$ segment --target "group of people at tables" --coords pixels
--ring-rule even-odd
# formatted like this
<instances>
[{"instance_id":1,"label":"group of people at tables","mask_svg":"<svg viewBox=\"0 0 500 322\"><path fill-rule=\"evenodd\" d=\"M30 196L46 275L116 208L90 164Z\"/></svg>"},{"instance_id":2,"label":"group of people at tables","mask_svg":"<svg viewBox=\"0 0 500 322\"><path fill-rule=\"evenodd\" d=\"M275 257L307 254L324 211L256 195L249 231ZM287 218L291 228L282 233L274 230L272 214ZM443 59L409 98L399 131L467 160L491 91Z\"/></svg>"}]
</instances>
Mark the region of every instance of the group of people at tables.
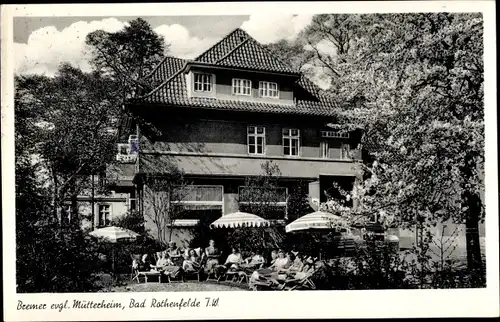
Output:
<instances>
[{"instance_id":1,"label":"group of people at tables","mask_svg":"<svg viewBox=\"0 0 500 322\"><path fill-rule=\"evenodd\" d=\"M208 246L204 249L187 249L182 251L177 247L175 242L170 242L167 250L157 253L157 259L154 265L148 254L144 254L139 263L134 262L132 265L140 271L154 271L166 274L173 278L175 278L184 273L204 271L207 276L211 274L216 277L220 277L229 272L244 272L250 276L250 282L263 278L280 283L278 281L293 278L300 279L313 271L317 265L314 258L299 256L297 252L290 252L286 253L282 250L272 250L270 262L265 260L260 249L252 251L248 257L244 258L238 249L234 248L223 263L218 262L222 254L211 239Z\"/></svg>"}]
</instances>

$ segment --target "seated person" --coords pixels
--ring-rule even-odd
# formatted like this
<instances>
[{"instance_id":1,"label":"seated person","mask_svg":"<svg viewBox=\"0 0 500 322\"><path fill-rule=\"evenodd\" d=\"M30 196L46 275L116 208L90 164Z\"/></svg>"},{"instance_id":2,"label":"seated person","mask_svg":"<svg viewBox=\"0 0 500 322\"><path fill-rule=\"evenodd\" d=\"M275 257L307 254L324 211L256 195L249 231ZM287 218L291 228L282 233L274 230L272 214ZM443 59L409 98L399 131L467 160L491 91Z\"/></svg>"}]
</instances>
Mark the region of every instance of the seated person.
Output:
<instances>
[{"instance_id":1,"label":"seated person","mask_svg":"<svg viewBox=\"0 0 500 322\"><path fill-rule=\"evenodd\" d=\"M138 266L139 271L140 271L144 272L153 270L153 266L151 265L151 261L148 254L144 254L141 259Z\"/></svg>"},{"instance_id":2,"label":"seated person","mask_svg":"<svg viewBox=\"0 0 500 322\"><path fill-rule=\"evenodd\" d=\"M173 278L177 278L182 269L172 261L172 259L168 256L168 252L164 251L165 260L165 264L162 268L163 272Z\"/></svg>"},{"instance_id":3,"label":"seated person","mask_svg":"<svg viewBox=\"0 0 500 322\"><path fill-rule=\"evenodd\" d=\"M299 255L292 252L288 254L288 257L290 265L288 268L282 270L288 273L295 273L301 271L304 265Z\"/></svg>"},{"instance_id":4,"label":"seated person","mask_svg":"<svg viewBox=\"0 0 500 322\"><path fill-rule=\"evenodd\" d=\"M197 271L201 268L200 262L200 258L194 249L189 249L188 254L185 258L183 262L183 266L182 267L184 271L189 272Z\"/></svg>"},{"instance_id":5,"label":"seated person","mask_svg":"<svg viewBox=\"0 0 500 322\"><path fill-rule=\"evenodd\" d=\"M286 270L291 264L286 256L284 251L280 249L277 253L277 257L276 258L269 268L264 268L255 270L252 274L250 280L251 284L256 281L261 280L271 282L277 284L279 280L285 280L287 276L284 270Z\"/></svg>"},{"instance_id":6,"label":"seated person","mask_svg":"<svg viewBox=\"0 0 500 322\"><path fill-rule=\"evenodd\" d=\"M271 253L271 256L270 265L273 265L276 260L278 257L278 252L277 250L273 250Z\"/></svg>"},{"instance_id":7,"label":"seated person","mask_svg":"<svg viewBox=\"0 0 500 322\"><path fill-rule=\"evenodd\" d=\"M164 271L166 266L168 266L170 260L168 259L166 255L166 251L162 251L164 252L157 252L158 257L155 268L159 271Z\"/></svg>"},{"instance_id":8,"label":"seated person","mask_svg":"<svg viewBox=\"0 0 500 322\"><path fill-rule=\"evenodd\" d=\"M257 267L262 265L265 261L263 256L261 255L259 250L257 251L252 251L250 256L249 257L245 259L245 262L246 266L251 267Z\"/></svg>"},{"instance_id":9,"label":"seated person","mask_svg":"<svg viewBox=\"0 0 500 322\"><path fill-rule=\"evenodd\" d=\"M239 267L243 262L242 257L238 250L234 247L232 249L232 253L228 256L224 265L227 269L238 269Z\"/></svg>"},{"instance_id":10,"label":"seated person","mask_svg":"<svg viewBox=\"0 0 500 322\"><path fill-rule=\"evenodd\" d=\"M264 256L260 255L260 251L252 251L250 256L246 258L240 266L245 272L250 274L251 273L256 269L258 269L262 267L265 262Z\"/></svg>"},{"instance_id":11,"label":"seated person","mask_svg":"<svg viewBox=\"0 0 500 322\"><path fill-rule=\"evenodd\" d=\"M285 256L285 252L283 250L279 250L278 253L277 257L269 268L274 271L277 272L283 271L284 270L288 268L291 264L289 261L288 257Z\"/></svg>"},{"instance_id":12,"label":"seated person","mask_svg":"<svg viewBox=\"0 0 500 322\"><path fill-rule=\"evenodd\" d=\"M171 241L170 240L169 245L167 250L168 256L172 262L177 263L181 258L182 260L182 255L180 249L177 247L175 242Z\"/></svg>"}]
</instances>

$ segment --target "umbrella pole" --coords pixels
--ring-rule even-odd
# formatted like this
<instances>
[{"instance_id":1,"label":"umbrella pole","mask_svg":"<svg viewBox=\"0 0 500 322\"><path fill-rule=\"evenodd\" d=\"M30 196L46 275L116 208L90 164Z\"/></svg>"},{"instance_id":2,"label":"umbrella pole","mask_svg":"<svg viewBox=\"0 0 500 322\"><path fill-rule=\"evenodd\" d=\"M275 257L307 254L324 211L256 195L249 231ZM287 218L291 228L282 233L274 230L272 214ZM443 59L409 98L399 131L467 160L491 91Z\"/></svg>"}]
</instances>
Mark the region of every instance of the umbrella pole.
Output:
<instances>
[{"instance_id":1,"label":"umbrella pole","mask_svg":"<svg viewBox=\"0 0 500 322\"><path fill-rule=\"evenodd\" d=\"M115 270L115 247L113 247L112 252L112 272L114 277L116 277Z\"/></svg>"}]
</instances>

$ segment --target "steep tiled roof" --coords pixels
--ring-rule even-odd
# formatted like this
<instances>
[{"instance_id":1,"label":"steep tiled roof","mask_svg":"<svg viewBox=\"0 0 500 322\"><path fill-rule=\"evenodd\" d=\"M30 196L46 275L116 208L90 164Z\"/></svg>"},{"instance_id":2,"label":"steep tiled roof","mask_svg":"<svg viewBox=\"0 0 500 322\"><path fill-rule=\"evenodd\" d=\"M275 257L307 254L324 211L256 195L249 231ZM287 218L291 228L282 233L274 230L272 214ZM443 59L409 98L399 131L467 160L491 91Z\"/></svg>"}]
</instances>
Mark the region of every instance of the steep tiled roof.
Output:
<instances>
[{"instance_id":1,"label":"steep tiled roof","mask_svg":"<svg viewBox=\"0 0 500 322\"><path fill-rule=\"evenodd\" d=\"M170 56L166 56L160 64L145 78L153 87L156 87L179 71L185 64L188 60Z\"/></svg>"},{"instance_id":2,"label":"steep tiled roof","mask_svg":"<svg viewBox=\"0 0 500 322\"><path fill-rule=\"evenodd\" d=\"M241 43L225 56L219 59L215 64L223 66L265 71L285 73L297 73L297 71L293 70L288 64L283 62L254 40L250 38Z\"/></svg>"},{"instance_id":3,"label":"steep tiled roof","mask_svg":"<svg viewBox=\"0 0 500 322\"><path fill-rule=\"evenodd\" d=\"M132 103L141 103L162 104L189 107L199 107L215 109L224 109L261 112L268 112L330 116L335 114L335 105L333 101L321 93L321 89L302 75L295 83L317 99L305 100L296 100L294 104L277 104L261 102L252 102L233 100L219 100L212 98L188 98L186 80L182 72L186 64L193 63L207 64L231 68L239 68L291 74L298 73L242 30L237 28L199 56L192 60L186 60L173 57L166 57L162 62L145 80L150 82L155 89L148 94L130 101Z\"/></svg>"},{"instance_id":4,"label":"steep tiled roof","mask_svg":"<svg viewBox=\"0 0 500 322\"><path fill-rule=\"evenodd\" d=\"M215 63L219 60L225 56L241 43L251 38L246 32L239 28L237 28L222 39L203 53L194 59L194 61L209 63Z\"/></svg>"}]
</instances>

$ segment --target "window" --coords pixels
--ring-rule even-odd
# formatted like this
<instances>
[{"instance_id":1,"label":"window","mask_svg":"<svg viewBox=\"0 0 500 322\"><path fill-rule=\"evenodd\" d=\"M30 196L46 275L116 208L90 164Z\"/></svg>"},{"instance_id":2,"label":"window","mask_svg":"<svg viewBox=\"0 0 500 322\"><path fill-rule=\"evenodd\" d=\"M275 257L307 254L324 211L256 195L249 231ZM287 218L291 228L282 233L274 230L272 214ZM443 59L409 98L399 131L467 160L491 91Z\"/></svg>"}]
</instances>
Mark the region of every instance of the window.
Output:
<instances>
[{"instance_id":1,"label":"window","mask_svg":"<svg viewBox=\"0 0 500 322\"><path fill-rule=\"evenodd\" d=\"M127 144L119 143L118 146L118 154L123 155L128 155L129 153L129 144Z\"/></svg>"},{"instance_id":2,"label":"window","mask_svg":"<svg viewBox=\"0 0 500 322\"><path fill-rule=\"evenodd\" d=\"M136 199L134 198L129 198L129 210L131 211L136 210Z\"/></svg>"},{"instance_id":3,"label":"window","mask_svg":"<svg viewBox=\"0 0 500 322\"><path fill-rule=\"evenodd\" d=\"M210 74L194 73L194 91L199 92L211 92L212 90L212 75Z\"/></svg>"},{"instance_id":4,"label":"window","mask_svg":"<svg viewBox=\"0 0 500 322\"><path fill-rule=\"evenodd\" d=\"M283 129L283 151L284 155L293 156L298 156L299 154L300 142L300 131L297 129Z\"/></svg>"},{"instance_id":5,"label":"window","mask_svg":"<svg viewBox=\"0 0 500 322\"><path fill-rule=\"evenodd\" d=\"M62 208L62 214L61 219L63 223L68 223L71 221L72 209L72 205L68 203L65 203Z\"/></svg>"},{"instance_id":6,"label":"window","mask_svg":"<svg viewBox=\"0 0 500 322\"><path fill-rule=\"evenodd\" d=\"M341 159L350 159L350 145L345 143L342 143L341 146Z\"/></svg>"},{"instance_id":7,"label":"window","mask_svg":"<svg viewBox=\"0 0 500 322\"><path fill-rule=\"evenodd\" d=\"M248 149L248 153L251 154L257 154L259 155L264 154L265 146L265 129L264 127L254 126L248 126L247 131Z\"/></svg>"},{"instance_id":8,"label":"window","mask_svg":"<svg viewBox=\"0 0 500 322\"><path fill-rule=\"evenodd\" d=\"M98 206L98 212L99 218L98 222L99 226L103 227L104 226L108 226L111 222L111 206L109 205L102 204Z\"/></svg>"},{"instance_id":9,"label":"window","mask_svg":"<svg viewBox=\"0 0 500 322\"><path fill-rule=\"evenodd\" d=\"M263 213L264 217L269 220L282 220L286 218L287 208L287 200L288 192L286 187L270 187L244 186L240 186L238 190L238 202L240 211L252 213Z\"/></svg>"},{"instance_id":10,"label":"window","mask_svg":"<svg viewBox=\"0 0 500 322\"><path fill-rule=\"evenodd\" d=\"M324 141L320 142L320 157L324 158L328 158L329 156L329 145L327 141Z\"/></svg>"},{"instance_id":11,"label":"window","mask_svg":"<svg viewBox=\"0 0 500 322\"><path fill-rule=\"evenodd\" d=\"M251 94L252 87L252 83L250 80L242 79L233 79L232 82L232 93L235 95L243 95L250 96Z\"/></svg>"},{"instance_id":12,"label":"window","mask_svg":"<svg viewBox=\"0 0 500 322\"><path fill-rule=\"evenodd\" d=\"M278 98L279 96L278 85L276 84L278 83L261 81L259 84L259 93L261 97L272 98Z\"/></svg>"},{"instance_id":13,"label":"window","mask_svg":"<svg viewBox=\"0 0 500 322\"><path fill-rule=\"evenodd\" d=\"M223 214L224 202L224 195L223 186L211 185L187 185L189 186L179 187L172 198L174 202L173 208L176 218L173 223L174 226L183 227L195 226L201 218L210 218L211 221L215 220Z\"/></svg>"}]
</instances>

